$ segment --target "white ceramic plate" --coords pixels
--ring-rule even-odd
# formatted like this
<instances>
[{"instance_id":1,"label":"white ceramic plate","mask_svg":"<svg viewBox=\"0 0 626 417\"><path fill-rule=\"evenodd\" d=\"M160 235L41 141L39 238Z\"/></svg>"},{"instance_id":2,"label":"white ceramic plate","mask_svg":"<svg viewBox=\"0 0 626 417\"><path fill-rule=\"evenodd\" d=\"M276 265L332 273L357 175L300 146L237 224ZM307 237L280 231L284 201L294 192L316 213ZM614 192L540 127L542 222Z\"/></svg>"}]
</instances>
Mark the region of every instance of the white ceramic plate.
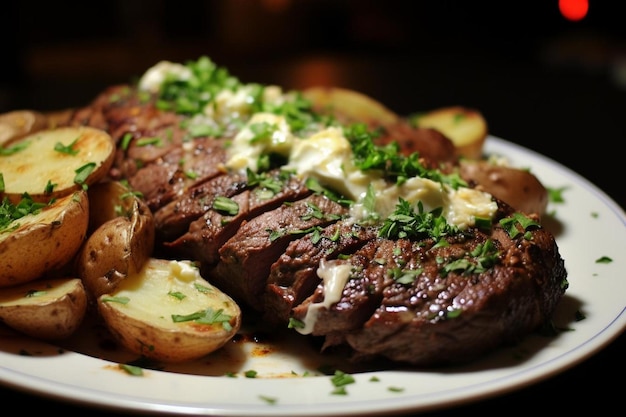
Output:
<instances>
[{"instance_id":1,"label":"white ceramic plate","mask_svg":"<svg viewBox=\"0 0 626 417\"><path fill-rule=\"evenodd\" d=\"M545 379L565 370L596 353L619 335L626 327L625 301L626 285L623 249L626 245L626 216L621 208L597 187L570 170L536 153L491 136L486 145L487 152L506 156L517 167L529 167L548 188L563 188L564 203L550 203L549 209L553 214L546 224L555 234L568 271L569 288L556 313L555 325L571 330L550 338L533 335L518 346L501 350L472 365L443 370L361 370L347 368L340 358L321 358L305 339L291 337L259 340L250 334L202 361L155 370L147 369L142 377L131 376L120 370L117 363L134 359L124 352L107 349L111 346L88 321L77 336L57 347L24 338L5 330L0 331L0 382L17 389L94 407L114 410L226 416L293 416L362 415L389 412L412 412L440 409L499 395ZM321 364L344 369L355 378L355 382L346 386L344 395L335 395L331 377L316 371ZM248 370L257 371L257 378L245 377ZM595 262L602 257L611 257L611 263ZM585 320L576 321L577 313L583 313Z\"/></svg>"}]
</instances>

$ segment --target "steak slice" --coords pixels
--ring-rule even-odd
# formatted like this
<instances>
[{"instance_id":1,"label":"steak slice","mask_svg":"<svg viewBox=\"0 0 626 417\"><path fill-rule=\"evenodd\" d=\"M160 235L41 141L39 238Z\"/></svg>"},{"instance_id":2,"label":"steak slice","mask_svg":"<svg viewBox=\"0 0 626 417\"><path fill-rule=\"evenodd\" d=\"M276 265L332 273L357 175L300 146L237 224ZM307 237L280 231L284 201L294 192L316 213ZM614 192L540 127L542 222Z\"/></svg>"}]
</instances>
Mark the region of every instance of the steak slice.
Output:
<instances>
[{"instance_id":1,"label":"steak slice","mask_svg":"<svg viewBox=\"0 0 626 417\"><path fill-rule=\"evenodd\" d=\"M291 314L291 309L313 293L320 281L317 272L321 259L334 259L341 255L345 256L351 254L377 236L378 229L349 222L339 221L324 228L317 233L311 233L291 242L276 262L271 265L265 296L265 320L279 324L287 323Z\"/></svg>"},{"instance_id":2,"label":"steak slice","mask_svg":"<svg viewBox=\"0 0 626 417\"><path fill-rule=\"evenodd\" d=\"M163 242L164 247L172 251L174 255L185 256L200 262L207 268L218 262L219 258L218 249L235 234L242 223L264 212L275 209L286 202L291 202L309 196L311 192L300 179L281 170L275 170L267 173L260 182L253 187L230 197L239 207L237 215L232 215L216 210L209 206L202 216L190 223L187 232L172 241ZM250 182L246 179L246 187L251 186Z\"/></svg>"},{"instance_id":3,"label":"steak slice","mask_svg":"<svg viewBox=\"0 0 626 417\"><path fill-rule=\"evenodd\" d=\"M282 254L293 239L337 221L348 212L346 208L322 195L314 194L307 197L265 212L243 223L236 233L219 250L220 260L211 272L211 281L234 298L256 310L263 311L264 305L264 293L271 265Z\"/></svg>"},{"instance_id":4,"label":"steak slice","mask_svg":"<svg viewBox=\"0 0 626 417\"><path fill-rule=\"evenodd\" d=\"M230 198L244 190L247 186L247 180L244 175L232 174L223 174L191 187L177 199L156 210L154 215L158 241L163 242L174 240L187 232L191 223L210 210L217 196Z\"/></svg>"},{"instance_id":5,"label":"steak slice","mask_svg":"<svg viewBox=\"0 0 626 417\"><path fill-rule=\"evenodd\" d=\"M546 323L567 288L567 273L552 235L540 227L513 239L500 227L495 225L490 235L474 228L463 238L450 239L447 246L433 246L433 241L409 242L404 240L371 242L363 248L371 252L363 257L363 251L358 251L350 261L354 266L339 300L330 307L319 309L312 333L325 336L324 349L334 345L348 344L355 352L353 360L381 357L418 366L432 367L468 362L498 347L515 342ZM293 310L295 318L305 319L307 310L324 299L324 288L321 283L312 296ZM485 261L481 251L490 241L498 258L493 265L483 268L481 262Z\"/></svg>"},{"instance_id":6,"label":"steak slice","mask_svg":"<svg viewBox=\"0 0 626 417\"><path fill-rule=\"evenodd\" d=\"M198 138L177 146L170 144L168 153L159 156L154 160L148 160L154 156L149 150L144 156L146 160L141 158L135 159L126 157L126 161L130 160L140 164L139 168L135 171L126 164L126 172L121 174L126 178L133 189L141 192L148 205L153 212L184 194L188 188L224 173L222 165L226 157L226 152L224 148L224 141L210 138ZM155 144L150 144L145 147L156 148Z\"/></svg>"}]
</instances>

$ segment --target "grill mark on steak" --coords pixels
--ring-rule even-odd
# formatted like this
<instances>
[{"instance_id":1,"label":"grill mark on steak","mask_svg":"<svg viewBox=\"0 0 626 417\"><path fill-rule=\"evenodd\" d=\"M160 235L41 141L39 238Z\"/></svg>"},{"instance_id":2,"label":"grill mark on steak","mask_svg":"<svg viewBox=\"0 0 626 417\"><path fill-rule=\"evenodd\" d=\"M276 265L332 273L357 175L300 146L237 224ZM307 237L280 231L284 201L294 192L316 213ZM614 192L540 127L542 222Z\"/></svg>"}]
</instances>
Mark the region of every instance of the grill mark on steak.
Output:
<instances>
[{"instance_id":1,"label":"grill mark on steak","mask_svg":"<svg viewBox=\"0 0 626 417\"><path fill-rule=\"evenodd\" d=\"M334 259L341 255L349 255L377 236L378 229L374 227L363 226L349 222L339 221L328 226L320 231L319 238L314 234L308 234L289 243L286 249L271 266L265 295L265 321L283 324L288 322L293 307L303 302L305 298L311 295L321 280L316 273L321 259Z\"/></svg>"},{"instance_id":2,"label":"grill mark on steak","mask_svg":"<svg viewBox=\"0 0 626 417\"><path fill-rule=\"evenodd\" d=\"M287 247L290 241L314 227L323 227L339 220L339 216L347 214L346 208L322 195L314 194L289 204L283 204L274 210L266 211L242 224L235 234L219 249L220 260L211 272L211 280L230 295L258 311L264 311L264 293L268 274L271 266Z\"/></svg>"}]
</instances>

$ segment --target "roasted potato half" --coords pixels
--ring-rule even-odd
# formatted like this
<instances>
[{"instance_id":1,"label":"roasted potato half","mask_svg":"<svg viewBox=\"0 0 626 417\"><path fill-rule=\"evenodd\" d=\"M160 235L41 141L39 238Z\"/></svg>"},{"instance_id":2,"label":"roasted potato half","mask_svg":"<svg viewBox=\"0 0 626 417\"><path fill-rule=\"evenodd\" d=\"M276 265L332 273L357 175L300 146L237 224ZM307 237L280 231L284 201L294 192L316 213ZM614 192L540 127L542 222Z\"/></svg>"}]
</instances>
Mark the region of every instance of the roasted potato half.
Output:
<instances>
[{"instance_id":1,"label":"roasted potato half","mask_svg":"<svg viewBox=\"0 0 626 417\"><path fill-rule=\"evenodd\" d=\"M460 176L469 183L477 184L477 188L487 192L512 206L517 210L529 214L536 214L540 216L545 213L549 200L548 191L535 175L529 171L503 165L495 164L488 160L473 161L469 160L460 160Z\"/></svg>"},{"instance_id":2,"label":"roasted potato half","mask_svg":"<svg viewBox=\"0 0 626 417\"><path fill-rule=\"evenodd\" d=\"M409 119L414 126L425 128L434 128L443 134L454 143L456 150L457 156L472 159L480 159L482 156L483 146L488 134L488 127L485 119L479 111L470 108L459 106L453 106L449 107L444 107L421 113L410 116Z\"/></svg>"},{"instance_id":3,"label":"roasted potato half","mask_svg":"<svg viewBox=\"0 0 626 417\"><path fill-rule=\"evenodd\" d=\"M101 181L108 173L113 163L115 151L115 143L108 133L91 127L61 127L53 129L46 129L28 135L17 141L11 141L0 155L0 167L4 182L4 195L13 201L17 201L24 193L28 193L34 200L47 202L52 198L58 198Z\"/></svg>"},{"instance_id":4,"label":"roasted potato half","mask_svg":"<svg viewBox=\"0 0 626 417\"><path fill-rule=\"evenodd\" d=\"M145 263L143 268L120 282L112 293L102 295L97 299L98 310L108 329L121 345L131 351L151 359L166 362L181 362L199 358L220 348L234 336L241 326L241 312L239 306L227 295L202 278L198 270L192 263L185 261L174 261L151 258Z\"/></svg>"},{"instance_id":5,"label":"roasted potato half","mask_svg":"<svg viewBox=\"0 0 626 417\"><path fill-rule=\"evenodd\" d=\"M21 138L30 134L44 129L48 127L48 122L47 118L44 114L37 111L29 110L17 110L1 114L0 115L0 146Z\"/></svg>"},{"instance_id":6,"label":"roasted potato half","mask_svg":"<svg viewBox=\"0 0 626 417\"><path fill-rule=\"evenodd\" d=\"M153 252L155 235L155 225L153 216L149 208L143 200L119 182L103 182L91 187L89 192L91 220L89 230L93 230L77 255L75 263L77 274L83 280L89 296L95 300L98 296L114 291L119 282L140 269Z\"/></svg>"},{"instance_id":7,"label":"roasted potato half","mask_svg":"<svg viewBox=\"0 0 626 417\"><path fill-rule=\"evenodd\" d=\"M0 320L13 329L37 339L50 340L57 340L67 338L76 331L84 319L87 308L87 299L85 290L80 279L76 278L55 278L38 280L12 287L0 289Z\"/></svg>"},{"instance_id":8,"label":"roasted potato half","mask_svg":"<svg viewBox=\"0 0 626 417\"><path fill-rule=\"evenodd\" d=\"M345 122L359 122L376 125L390 125L396 123L400 117L381 103L370 97L359 92L348 89L333 87L312 87L307 89L303 90L303 96L311 102L316 110L324 113L333 115Z\"/></svg>"},{"instance_id":9,"label":"roasted potato half","mask_svg":"<svg viewBox=\"0 0 626 417\"><path fill-rule=\"evenodd\" d=\"M87 233L89 217L89 202L86 191L81 190L58 199L49 204L38 205L25 196L16 206L6 199L2 202L2 209L0 212L0 287L7 287L29 282L68 265L80 248ZM25 210L31 213L19 217L20 210Z\"/></svg>"}]
</instances>

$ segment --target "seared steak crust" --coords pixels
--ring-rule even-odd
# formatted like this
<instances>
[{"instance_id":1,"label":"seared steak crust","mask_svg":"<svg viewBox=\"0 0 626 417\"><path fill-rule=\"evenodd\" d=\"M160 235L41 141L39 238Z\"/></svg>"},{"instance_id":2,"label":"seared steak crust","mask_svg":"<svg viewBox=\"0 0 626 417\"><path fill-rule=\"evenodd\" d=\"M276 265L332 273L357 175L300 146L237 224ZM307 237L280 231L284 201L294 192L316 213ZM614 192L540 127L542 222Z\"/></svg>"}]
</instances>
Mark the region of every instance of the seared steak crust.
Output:
<instances>
[{"instance_id":1,"label":"seared steak crust","mask_svg":"<svg viewBox=\"0 0 626 417\"><path fill-rule=\"evenodd\" d=\"M533 230L531 238L520 237L513 240L498 227L490 236L476 229L463 240L455 239L449 246L435 247L430 241L413 242L406 240L373 240L350 258L352 272L339 300L329 309L321 308L312 334L326 337L325 347L347 343L353 348L358 359L381 356L397 361L420 366L444 365L467 362L501 345L514 343L544 323L556 306L564 291L565 267L550 233L543 229ZM470 255L475 248L490 239L494 242L499 252L498 261L493 267L477 273L469 273L465 270L454 270L442 274L442 264L465 258L471 263L477 263L476 259ZM321 283L312 296L294 309L295 316L303 320L310 305L323 300L324 289ZM392 278L398 275L399 270L404 277L411 271L415 273L415 279L409 283L400 283Z\"/></svg>"},{"instance_id":2,"label":"seared steak crust","mask_svg":"<svg viewBox=\"0 0 626 417\"><path fill-rule=\"evenodd\" d=\"M312 334L324 338L324 349L340 345L352 348L354 361L380 357L419 366L434 366L466 362L504 344L513 343L548 321L567 287L567 273L553 235L537 225L513 238L497 222L513 213L512 208L497 200L499 210L490 231L473 228L461 234L446 237L447 246L433 240L384 239L377 228L347 222L348 208L308 189L302 180L292 176L270 195L262 185L251 185L245 175L225 172L224 164L232 131L218 138L207 136L192 137L184 122L186 117L157 109L155 97L144 97L128 85L108 88L87 107L73 111L64 124L88 125L107 130L118 143L117 157L109 178L123 179L143 195L156 218L157 252L160 256L198 261L206 277L228 294L272 322L284 325L291 319L311 325ZM379 143L398 142L403 150L418 151L425 166L454 168L453 144L435 131L419 130L402 123L387 127ZM320 306L331 294L317 271L323 261L350 266L349 276L334 302ZM488 266L482 267L479 249L491 244L497 255ZM213 206L217 197L225 197L238 207L237 213L229 213ZM315 319L306 316L312 309L318 313ZM269 175L281 176L277 170Z\"/></svg>"}]
</instances>

